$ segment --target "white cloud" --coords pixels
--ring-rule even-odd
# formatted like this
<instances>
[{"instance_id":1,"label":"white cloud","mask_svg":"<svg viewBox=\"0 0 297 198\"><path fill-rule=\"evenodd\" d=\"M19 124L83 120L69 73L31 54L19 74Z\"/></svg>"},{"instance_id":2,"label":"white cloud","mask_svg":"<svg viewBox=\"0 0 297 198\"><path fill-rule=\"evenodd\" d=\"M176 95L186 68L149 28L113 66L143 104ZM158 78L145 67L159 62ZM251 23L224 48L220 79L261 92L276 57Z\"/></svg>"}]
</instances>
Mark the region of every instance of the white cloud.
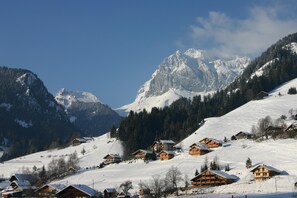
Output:
<instances>
[{"instance_id":1,"label":"white cloud","mask_svg":"<svg viewBox=\"0 0 297 198\"><path fill-rule=\"evenodd\" d=\"M232 18L223 13L213 11L209 13L208 17L204 18L200 17L197 18L197 24L191 25L191 34L192 40L198 47L207 48L220 55L234 54L243 55L254 56L258 55L265 50L271 45L286 35L297 32L297 16L288 16L289 10L283 6L277 5L279 6L267 7L254 7L249 10L249 14L247 18L243 19Z\"/></svg>"}]
</instances>

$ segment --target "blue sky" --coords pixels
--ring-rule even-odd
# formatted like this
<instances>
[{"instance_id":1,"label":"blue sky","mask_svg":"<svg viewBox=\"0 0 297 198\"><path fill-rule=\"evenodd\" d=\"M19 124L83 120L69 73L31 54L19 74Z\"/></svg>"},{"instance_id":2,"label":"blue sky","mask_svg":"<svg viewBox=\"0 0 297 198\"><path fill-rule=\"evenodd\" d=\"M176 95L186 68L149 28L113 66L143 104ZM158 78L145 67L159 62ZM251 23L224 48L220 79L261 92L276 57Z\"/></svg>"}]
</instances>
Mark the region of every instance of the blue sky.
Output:
<instances>
[{"instance_id":1,"label":"blue sky","mask_svg":"<svg viewBox=\"0 0 297 198\"><path fill-rule=\"evenodd\" d=\"M179 0L132 0L126 1L104 0L99 1L55 0L32 0L20 1L9 0L0 2L0 65L4 66L29 69L40 77L51 93L55 94L60 88L64 87L69 90L91 91L101 100L112 107L118 107L129 103L134 100L138 90L143 83L148 80L164 58L178 50L185 50L191 47L212 51L221 56L232 54L244 55L255 57L272 44L284 36L297 31L297 1L292 0L272 1L244 0L240 1L236 0L225 1L217 0L197 1L189 0L185 1Z\"/></svg>"}]
</instances>

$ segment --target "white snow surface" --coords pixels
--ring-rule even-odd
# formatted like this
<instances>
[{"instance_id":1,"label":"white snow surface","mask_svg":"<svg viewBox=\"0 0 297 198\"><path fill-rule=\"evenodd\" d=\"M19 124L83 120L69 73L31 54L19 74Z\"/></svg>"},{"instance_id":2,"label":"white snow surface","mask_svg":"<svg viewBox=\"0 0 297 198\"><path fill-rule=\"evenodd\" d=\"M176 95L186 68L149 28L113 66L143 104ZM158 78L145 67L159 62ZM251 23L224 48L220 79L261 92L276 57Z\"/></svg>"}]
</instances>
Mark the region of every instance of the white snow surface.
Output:
<instances>
[{"instance_id":1,"label":"white snow surface","mask_svg":"<svg viewBox=\"0 0 297 198\"><path fill-rule=\"evenodd\" d=\"M21 85L29 87L32 85L37 78L34 74L30 73L26 73L24 74L18 78L17 78L16 82L22 83L21 84Z\"/></svg>"},{"instance_id":2,"label":"white snow surface","mask_svg":"<svg viewBox=\"0 0 297 198\"><path fill-rule=\"evenodd\" d=\"M297 54L297 43L295 42L293 42L283 47L285 49L291 50L294 54Z\"/></svg>"},{"instance_id":3,"label":"white snow surface","mask_svg":"<svg viewBox=\"0 0 297 198\"><path fill-rule=\"evenodd\" d=\"M118 111L123 110L128 114L127 110L132 110L136 112L141 112L144 108L148 112L150 112L153 107L163 108L163 107L171 105L173 102L181 98L182 97L188 98L192 98L195 96L200 95L202 96L207 95L212 93L214 92L194 92L183 90L177 89L173 89L173 88L161 95L152 96L148 97L145 97L145 92L143 92L139 94L134 102L130 104L124 106L120 108L116 109Z\"/></svg>"},{"instance_id":4,"label":"white snow surface","mask_svg":"<svg viewBox=\"0 0 297 198\"><path fill-rule=\"evenodd\" d=\"M273 63L277 60L279 59L277 58L278 59L274 59L268 62L261 67L255 72L251 75L250 79L251 79L256 76L258 77L262 76L265 68Z\"/></svg>"},{"instance_id":5,"label":"white snow surface","mask_svg":"<svg viewBox=\"0 0 297 198\"><path fill-rule=\"evenodd\" d=\"M67 156L68 156L76 151L80 160L79 165L83 169L90 167L96 166L103 162L103 158L108 154L118 154L122 155L122 148L121 143L113 138L108 138L108 133L99 137L95 137L93 141L76 146L70 146L66 148L62 149L56 149L39 152L21 157L6 161L0 165L0 176L9 177L15 173L19 173L23 170L28 169L32 170L33 167L41 168L44 165L46 168L48 164L52 159L57 159L61 157L65 158L67 161ZM80 152L84 149L86 151L84 155Z\"/></svg>"},{"instance_id":6,"label":"white snow surface","mask_svg":"<svg viewBox=\"0 0 297 198\"><path fill-rule=\"evenodd\" d=\"M32 126L32 121L28 121L17 119L13 120L18 124L24 128L28 128Z\"/></svg>"},{"instance_id":7,"label":"white snow surface","mask_svg":"<svg viewBox=\"0 0 297 198\"><path fill-rule=\"evenodd\" d=\"M297 87L297 78L283 85L270 93L270 96L262 100L252 101L240 107L221 117L209 118L206 121L200 128L191 135L179 143L183 149L181 152L176 152L176 156L172 159L167 161L155 161L147 163L141 160L133 160L109 165L101 169L92 169L84 170L74 175L52 183L73 184L84 184L89 186L93 186L97 190L102 191L106 188L112 188L118 186L123 182L127 180L131 180L134 187L130 192L132 194L139 191L139 181L150 182L154 174L163 177L171 166L176 166L181 171L183 175L187 174L190 179L194 178L195 169L199 170L204 161L206 156L189 156L187 147L205 137L214 138L222 141L224 137L229 138L240 131L250 131L252 126L256 124L260 118L263 118L268 115L275 119L283 115L289 116L288 111L293 108L296 112L297 100L297 95L288 95L287 92L290 87ZM249 198L264 197L290 197L294 188L293 184L297 181L297 139L274 140L270 139L262 142L257 142L249 140L240 140L228 142L221 147L215 149L206 155L210 162L216 155L222 168L229 163L231 170L227 173L237 176L240 180L232 184L207 189L214 194L203 195L199 195L199 197L212 198L216 197L223 198L230 198L232 193L237 197L243 197L247 193ZM109 138L105 135L95 138L94 142L83 144L76 147L71 146L64 149L40 152L12 160L0 164L0 175L9 176L25 167L31 168L35 165L38 167L45 165L54 157L65 156L77 150L80 160L80 165L84 168L98 165L102 161L104 156L109 153L121 153L121 147L119 142ZM273 167L285 173L262 182L251 181L253 177L249 169L246 169L245 163L249 156L253 164L262 163ZM80 152L84 146L86 152L84 156ZM288 119L287 122L292 123L293 121ZM186 196L188 197L197 197L197 196ZM278 93L282 93L280 97Z\"/></svg>"},{"instance_id":8,"label":"white snow surface","mask_svg":"<svg viewBox=\"0 0 297 198\"><path fill-rule=\"evenodd\" d=\"M98 103L96 102L102 103L95 95L89 92L71 91L69 91L64 88L62 88L62 89L58 91L55 97L56 101L67 109L68 108L75 102L80 101L78 102L91 103Z\"/></svg>"}]
</instances>

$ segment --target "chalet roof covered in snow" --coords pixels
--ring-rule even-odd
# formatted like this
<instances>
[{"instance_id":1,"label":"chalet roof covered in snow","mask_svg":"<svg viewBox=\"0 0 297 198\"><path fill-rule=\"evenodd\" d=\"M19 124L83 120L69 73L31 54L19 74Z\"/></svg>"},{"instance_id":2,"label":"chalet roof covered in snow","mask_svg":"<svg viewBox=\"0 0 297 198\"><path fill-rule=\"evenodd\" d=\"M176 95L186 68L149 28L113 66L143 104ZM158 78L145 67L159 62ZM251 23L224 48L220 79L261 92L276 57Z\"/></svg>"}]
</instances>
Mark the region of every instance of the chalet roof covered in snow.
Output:
<instances>
[{"instance_id":1,"label":"chalet roof covered in snow","mask_svg":"<svg viewBox=\"0 0 297 198\"><path fill-rule=\"evenodd\" d=\"M279 173L281 173L281 171L271 166L263 164L264 163L259 163L261 164L257 164L251 168L250 172L252 172L260 166L262 166L268 170L271 171Z\"/></svg>"}]
</instances>

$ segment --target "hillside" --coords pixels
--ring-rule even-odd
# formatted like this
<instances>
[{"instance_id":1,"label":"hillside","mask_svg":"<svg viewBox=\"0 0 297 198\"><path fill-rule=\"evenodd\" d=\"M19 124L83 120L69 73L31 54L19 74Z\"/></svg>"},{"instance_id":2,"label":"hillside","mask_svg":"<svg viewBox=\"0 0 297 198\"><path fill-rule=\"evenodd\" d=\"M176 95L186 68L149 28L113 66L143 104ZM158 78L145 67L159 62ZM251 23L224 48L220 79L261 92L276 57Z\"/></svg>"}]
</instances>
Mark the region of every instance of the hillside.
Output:
<instances>
[{"instance_id":1,"label":"hillside","mask_svg":"<svg viewBox=\"0 0 297 198\"><path fill-rule=\"evenodd\" d=\"M269 115L273 118L278 118L282 115L289 115L288 111L297 106L297 95L288 95L287 92L290 87L297 87L297 78L270 92L270 96L262 100L258 100L252 101L243 106L238 108L223 116L214 118L207 118L205 124L199 129L180 143L185 150L177 154L173 159L166 161L155 161L146 163L141 160L137 161L129 161L107 166L101 169L87 170L59 181L54 181L57 183L65 183L69 184L80 183L92 186L96 189L102 191L106 188L118 186L123 182L127 180L132 180L134 188L130 192L134 193L138 191L138 183L141 181L149 181L154 174L163 177L171 166L177 166L184 176L186 173L190 179L194 177L195 169L199 170L205 159L205 156L199 156L193 157L188 154L188 145L198 141L202 138L207 137L222 139L226 136L228 138L240 131L250 131L252 126L257 123L258 119ZM297 152L291 152L297 149L296 139L287 139L285 140L271 140L260 142L260 143L248 140L241 140L229 142L223 147L215 149L207 155L210 162L216 155L222 167L229 163L231 170L229 173L237 176L241 179L234 184L208 189L214 193L227 194L261 194L276 193L275 185L277 185L277 192L282 192L286 193L291 192L297 177ZM58 156L73 152L73 149L81 150L83 146L85 146L87 152L84 156L79 153L82 167L96 166L111 147L106 147L107 141L106 137L102 136L89 145L85 144L77 147L70 147L63 150L46 151L42 153L38 153L13 160L0 165L0 173L7 176L17 170L11 168L12 163L20 163L19 168L28 166L31 168L33 165L32 161L35 161L35 165L40 166L47 163L48 159L42 158L39 156ZM251 173L245 168L245 161L249 156L254 164L263 162L285 172L286 171L289 175L276 176L276 179L270 179L264 182L256 182L250 181ZM94 150L93 145L97 140L101 140L96 143L98 147ZM286 122L289 124L293 121L287 118ZM117 146L112 146L112 148L117 148L114 152L119 151ZM101 151L102 147L107 150ZM25 162L30 158L30 162ZM277 95L280 92L282 96Z\"/></svg>"},{"instance_id":2,"label":"hillside","mask_svg":"<svg viewBox=\"0 0 297 198\"><path fill-rule=\"evenodd\" d=\"M38 76L29 70L19 69L15 69L4 67L0 67L0 129L0 146L9 146L10 148L3 157L6 159L38 151L47 149L51 147L56 147L64 145L71 137L81 133L75 126L71 124L67 116L64 111L63 107L58 104L54 99Z\"/></svg>"}]
</instances>

